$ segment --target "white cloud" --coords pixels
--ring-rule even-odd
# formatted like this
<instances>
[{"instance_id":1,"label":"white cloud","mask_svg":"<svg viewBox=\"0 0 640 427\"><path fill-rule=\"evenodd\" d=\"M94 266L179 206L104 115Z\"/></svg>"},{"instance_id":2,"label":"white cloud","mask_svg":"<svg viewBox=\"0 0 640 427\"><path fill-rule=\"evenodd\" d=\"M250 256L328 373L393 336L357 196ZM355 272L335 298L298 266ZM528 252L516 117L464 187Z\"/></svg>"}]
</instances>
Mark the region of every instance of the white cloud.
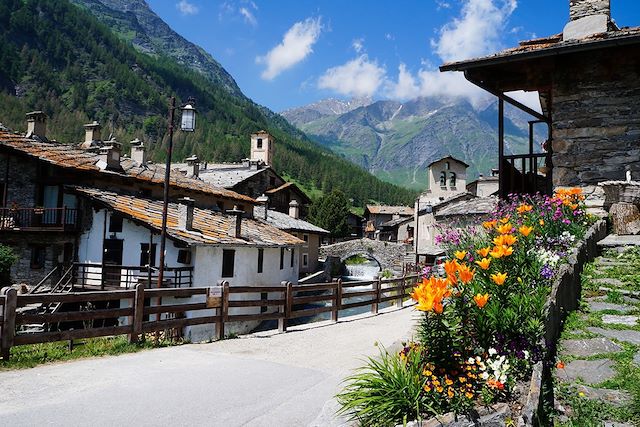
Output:
<instances>
[{"instance_id":1,"label":"white cloud","mask_svg":"<svg viewBox=\"0 0 640 427\"><path fill-rule=\"evenodd\" d=\"M451 8L451 4L449 2L442 0L436 0L437 8L437 10L445 9L449 9Z\"/></svg>"},{"instance_id":2,"label":"white cloud","mask_svg":"<svg viewBox=\"0 0 640 427\"><path fill-rule=\"evenodd\" d=\"M361 52L364 48L363 42L364 44L364 38L353 39L352 45L353 49L357 52L355 53L361 53Z\"/></svg>"},{"instance_id":3,"label":"white cloud","mask_svg":"<svg viewBox=\"0 0 640 427\"><path fill-rule=\"evenodd\" d=\"M194 15L198 13L199 12L199 8L195 5L191 3L187 0L181 0L176 4L176 8L179 10L182 15Z\"/></svg>"},{"instance_id":4,"label":"white cloud","mask_svg":"<svg viewBox=\"0 0 640 427\"><path fill-rule=\"evenodd\" d=\"M370 96L376 93L385 80L385 76L386 72L384 68L378 65L376 61L371 61L365 53L342 65L328 69L318 80L318 87L322 89L329 89L346 96Z\"/></svg>"},{"instance_id":5,"label":"white cloud","mask_svg":"<svg viewBox=\"0 0 640 427\"><path fill-rule=\"evenodd\" d=\"M312 47L316 42L320 35L322 29L321 18L308 18L304 21L295 23L286 33L283 38L283 41L265 55L256 58L256 63L266 64L266 68L261 75L262 79L271 80L281 73L295 65L306 58L309 54L313 52Z\"/></svg>"},{"instance_id":6,"label":"white cloud","mask_svg":"<svg viewBox=\"0 0 640 427\"><path fill-rule=\"evenodd\" d=\"M386 91L391 98L401 100L412 99L418 97L420 89L414 77L407 69L405 64L401 63L399 66L399 73L397 82L388 81L387 84Z\"/></svg>"},{"instance_id":7,"label":"white cloud","mask_svg":"<svg viewBox=\"0 0 640 427\"><path fill-rule=\"evenodd\" d=\"M245 7L241 7L238 12L244 17L245 21L246 22L253 26L257 26L257 21L254 15Z\"/></svg>"}]
</instances>

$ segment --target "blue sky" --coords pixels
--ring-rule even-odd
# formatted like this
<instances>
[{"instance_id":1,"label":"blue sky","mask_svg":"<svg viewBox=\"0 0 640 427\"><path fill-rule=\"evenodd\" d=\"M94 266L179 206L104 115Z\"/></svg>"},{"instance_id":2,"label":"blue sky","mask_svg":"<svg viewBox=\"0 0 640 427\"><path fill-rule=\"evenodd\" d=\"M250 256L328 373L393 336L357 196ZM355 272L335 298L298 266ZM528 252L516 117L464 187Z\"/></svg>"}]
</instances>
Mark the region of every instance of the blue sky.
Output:
<instances>
[{"instance_id":1,"label":"blue sky","mask_svg":"<svg viewBox=\"0 0 640 427\"><path fill-rule=\"evenodd\" d=\"M328 97L347 99L356 96L370 96L376 99L408 99L423 95L455 94L475 101L483 95L455 73L437 73L437 66L443 62L482 55L515 45L521 40L559 33L568 20L568 0L328 0L324 1L292 0L148 0L151 8L177 32L207 50L233 76L244 93L255 101L277 111L310 103ZM640 0L612 0L612 17L619 26L640 26Z\"/></svg>"}]
</instances>

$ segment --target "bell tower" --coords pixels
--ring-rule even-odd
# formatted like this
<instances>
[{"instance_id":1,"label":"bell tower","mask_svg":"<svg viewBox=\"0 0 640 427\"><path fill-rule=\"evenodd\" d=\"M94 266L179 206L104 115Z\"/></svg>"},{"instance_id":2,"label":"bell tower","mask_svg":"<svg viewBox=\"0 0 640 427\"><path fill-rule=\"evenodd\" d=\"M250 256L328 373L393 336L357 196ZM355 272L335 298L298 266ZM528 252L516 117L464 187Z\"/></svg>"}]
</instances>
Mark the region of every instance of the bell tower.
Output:
<instances>
[{"instance_id":1,"label":"bell tower","mask_svg":"<svg viewBox=\"0 0 640 427\"><path fill-rule=\"evenodd\" d=\"M275 140L267 131L262 130L251 135L251 149L250 160L255 161L261 161L270 166L273 164Z\"/></svg>"}]
</instances>

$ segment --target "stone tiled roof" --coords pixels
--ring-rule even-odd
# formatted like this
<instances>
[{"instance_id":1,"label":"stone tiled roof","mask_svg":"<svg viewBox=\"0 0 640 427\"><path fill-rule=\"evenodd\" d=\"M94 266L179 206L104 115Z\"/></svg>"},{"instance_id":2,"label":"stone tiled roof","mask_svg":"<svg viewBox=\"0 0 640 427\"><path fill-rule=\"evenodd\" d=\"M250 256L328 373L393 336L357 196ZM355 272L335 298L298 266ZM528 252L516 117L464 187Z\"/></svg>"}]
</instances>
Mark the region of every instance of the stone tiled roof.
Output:
<instances>
[{"instance_id":1,"label":"stone tiled roof","mask_svg":"<svg viewBox=\"0 0 640 427\"><path fill-rule=\"evenodd\" d=\"M305 204L311 203L311 199L294 183L290 182L286 182L278 187L267 190L264 194L272 195L286 189L291 188L303 198L302 202Z\"/></svg>"},{"instance_id":2,"label":"stone tiled roof","mask_svg":"<svg viewBox=\"0 0 640 427\"><path fill-rule=\"evenodd\" d=\"M394 219L380 224L380 227L388 228L392 228L400 225L405 222L413 221L415 219L412 217L402 217Z\"/></svg>"},{"instance_id":3,"label":"stone tiled roof","mask_svg":"<svg viewBox=\"0 0 640 427\"><path fill-rule=\"evenodd\" d=\"M404 206L375 205L367 205L366 210L373 214L398 214L404 216L414 216L414 209L410 207Z\"/></svg>"},{"instance_id":4,"label":"stone tiled roof","mask_svg":"<svg viewBox=\"0 0 640 427\"><path fill-rule=\"evenodd\" d=\"M163 166L153 164L139 165L136 161L121 157L122 170L118 171L105 170L99 167L98 162L100 158L97 153L81 149L72 145L59 143L43 142L5 131L0 130L0 147L4 147L41 160L59 167L91 172L118 175L132 179L159 184L163 184L165 170ZM254 199L214 185L201 180L183 176L174 172L171 176L171 185L175 187L204 193L247 203L256 203Z\"/></svg>"},{"instance_id":5,"label":"stone tiled roof","mask_svg":"<svg viewBox=\"0 0 640 427\"><path fill-rule=\"evenodd\" d=\"M268 209L266 222L282 230L308 232L322 234L329 234L329 231L301 219L297 219L278 211ZM264 221L264 206L256 206L254 209L254 218Z\"/></svg>"},{"instance_id":6,"label":"stone tiled roof","mask_svg":"<svg viewBox=\"0 0 640 427\"><path fill-rule=\"evenodd\" d=\"M431 162L428 166L429 167L430 167L436 163L446 160L452 160L461 164L465 166L465 167L469 167L469 165L465 162L450 155L444 157Z\"/></svg>"},{"instance_id":7,"label":"stone tiled roof","mask_svg":"<svg viewBox=\"0 0 640 427\"><path fill-rule=\"evenodd\" d=\"M575 48L581 49L592 48L599 48L603 43L608 41L627 42L640 42L640 27L630 27L614 31L610 31L596 34L579 39L574 39L563 41L562 34L558 34L543 38L534 39L521 42L517 47L511 48L486 56L460 61L446 63L440 67L440 71L461 70L490 63L505 58L510 58L516 56L525 56L534 54L558 54L560 50L565 50L569 51Z\"/></svg>"},{"instance_id":8,"label":"stone tiled roof","mask_svg":"<svg viewBox=\"0 0 640 427\"><path fill-rule=\"evenodd\" d=\"M264 172L266 168L253 169L240 163L230 163L225 164L207 164L206 169L199 170L199 179L216 186L229 189L242 182L260 173ZM181 171L186 171L186 164L179 163L171 166Z\"/></svg>"},{"instance_id":9,"label":"stone tiled roof","mask_svg":"<svg viewBox=\"0 0 640 427\"><path fill-rule=\"evenodd\" d=\"M241 238L234 237L235 227L235 217L207 209L194 208L193 230L186 230L178 227L178 203L169 203L168 207L167 228L167 234L174 239L197 245L261 246L265 247L288 246L302 244L301 240L269 224L253 219L242 218L242 225ZM90 188L71 188L70 190L88 198L113 210L125 217L155 230L159 232L162 222L162 210L163 204L161 200L141 198L128 195L123 195Z\"/></svg>"},{"instance_id":10,"label":"stone tiled roof","mask_svg":"<svg viewBox=\"0 0 640 427\"><path fill-rule=\"evenodd\" d=\"M477 197L455 203L436 211L435 217L439 218L441 217L462 216L474 216L488 214L493 211L498 201L497 197L483 197L479 198Z\"/></svg>"}]
</instances>

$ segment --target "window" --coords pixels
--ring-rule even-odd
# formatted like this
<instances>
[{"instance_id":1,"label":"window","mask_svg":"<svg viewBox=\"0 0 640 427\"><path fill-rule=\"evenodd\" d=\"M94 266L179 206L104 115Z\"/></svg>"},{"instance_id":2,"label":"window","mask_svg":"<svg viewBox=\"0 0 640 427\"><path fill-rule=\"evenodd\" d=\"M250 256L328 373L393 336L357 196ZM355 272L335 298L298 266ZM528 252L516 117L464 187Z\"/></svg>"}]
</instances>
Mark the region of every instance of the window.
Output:
<instances>
[{"instance_id":1,"label":"window","mask_svg":"<svg viewBox=\"0 0 640 427\"><path fill-rule=\"evenodd\" d=\"M235 251L236 250L223 250L223 258L222 273L222 277L233 277L234 275Z\"/></svg>"},{"instance_id":2,"label":"window","mask_svg":"<svg viewBox=\"0 0 640 427\"><path fill-rule=\"evenodd\" d=\"M263 145L263 141L262 138L258 138L257 141L257 147L258 149L262 149Z\"/></svg>"},{"instance_id":3,"label":"window","mask_svg":"<svg viewBox=\"0 0 640 427\"><path fill-rule=\"evenodd\" d=\"M258 249L258 262L257 273L262 273L263 271L264 250L265 249Z\"/></svg>"},{"instance_id":4,"label":"window","mask_svg":"<svg viewBox=\"0 0 640 427\"><path fill-rule=\"evenodd\" d=\"M442 171L440 175L440 187L446 187L446 172L444 171Z\"/></svg>"},{"instance_id":5,"label":"window","mask_svg":"<svg viewBox=\"0 0 640 427\"><path fill-rule=\"evenodd\" d=\"M31 249L31 260L30 265L31 269L41 269L45 267L46 247L44 246L33 246Z\"/></svg>"},{"instance_id":6,"label":"window","mask_svg":"<svg viewBox=\"0 0 640 427\"><path fill-rule=\"evenodd\" d=\"M122 232L123 224L123 218L120 216L112 214L110 217L109 230L109 232Z\"/></svg>"},{"instance_id":7,"label":"window","mask_svg":"<svg viewBox=\"0 0 640 427\"><path fill-rule=\"evenodd\" d=\"M293 248L291 248L290 265L290 267L294 267L295 249Z\"/></svg>"},{"instance_id":8,"label":"window","mask_svg":"<svg viewBox=\"0 0 640 427\"><path fill-rule=\"evenodd\" d=\"M309 235L307 234L303 234L303 239L306 244L308 244L309 240Z\"/></svg>"},{"instance_id":9,"label":"window","mask_svg":"<svg viewBox=\"0 0 640 427\"><path fill-rule=\"evenodd\" d=\"M450 172L450 187L455 188L456 186L456 176L455 172Z\"/></svg>"},{"instance_id":10,"label":"window","mask_svg":"<svg viewBox=\"0 0 640 427\"><path fill-rule=\"evenodd\" d=\"M189 250L183 249L178 251L177 260L178 263L186 264L190 264L191 262L191 251Z\"/></svg>"},{"instance_id":11,"label":"window","mask_svg":"<svg viewBox=\"0 0 640 427\"><path fill-rule=\"evenodd\" d=\"M308 266L308 254L304 253L302 257L303 257L303 266Z\"/></svg>"},{"instance_id":12,"label":"window","mask_svg":"<svg viewBox=\"0 0 640 427\"><path fill-rule=\"evenodd\" d=\"M4 182L0 182L0 206L5 207L6 205L6 196L5 194L6 190L6 186Z\"/></svg>"},{"instance_id":13,"label":"window","mask_svg":"<svg viewBox=\"0 0 640 427\"><path fill-rule=\"evenodd\" d=\"M286 249L282 248L280 250L280 263L279 267L281 271L284 267L284 260L285 250Z\"/></svg>"},{"instance_id":14,"label":"window","mask_svg":"<svg viewBox=\"0 0 640 427\"><path fill-rule=\"evenodd\" d=\"M151 256L149 256L149 243L141 243L140 246L141 247L140 252L140 261L139 266L145 266L150 265L151 267L155 266L156 252L156 244L152 244L151 249Z\"/></svg>"}]
</instances>

